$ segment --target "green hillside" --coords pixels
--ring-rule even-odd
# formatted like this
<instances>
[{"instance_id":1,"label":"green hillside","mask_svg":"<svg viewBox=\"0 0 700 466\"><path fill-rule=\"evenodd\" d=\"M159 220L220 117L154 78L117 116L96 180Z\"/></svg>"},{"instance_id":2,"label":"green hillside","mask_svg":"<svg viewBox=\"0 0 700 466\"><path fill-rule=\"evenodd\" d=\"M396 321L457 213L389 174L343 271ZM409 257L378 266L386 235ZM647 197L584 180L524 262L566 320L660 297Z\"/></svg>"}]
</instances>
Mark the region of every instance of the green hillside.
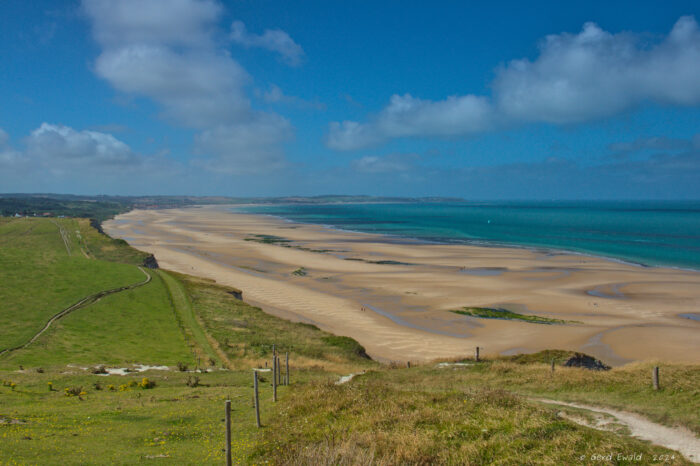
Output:
<instances>
[{"instance_id":1,"label":"green hillside","mask_svg":"<svg viewBox=\"0 0 700 466\"><path fill-rule=\"evenodd\" d=\"M663 365L661 391L650 387L651 363L598 372L560 366L570 353L553 352L476 362L466 359L406 367L405 363L381 364L368 359L361 345L351 339L332 335L313 326L281 320L235 298L230 289L204 279L140 267L146 255L95 231L85 219L17 219L0 219L0 348L6 349L29 342L52 316L91 294L135 284L140 286L115 292L64 315L26 347L0 354L0 464L222 464L224 460L224 400L232 400L232 455L236 464L628 464L628 460L581 461L581 455L638 452L646 463L687 464L679 454L630 437L624 427L614 424L605 432L576 424L571 418L593 419L591 413L542 403L538 399L575 401L640 413L663 425L682 425L700 434L700 371L697 366ZM272 403L271 372L259 372L262 428L256 428L252 400L253 368L264 369L271 364L273 344L281 354L290 353L291 385L278 387L279 402ZM106 370L122 369L124 375L96 374ZM354 377L342 385L335 382L351 373ZM557 368L551 372L550 358L556 358Z\"/></svg>"}]
</instances>

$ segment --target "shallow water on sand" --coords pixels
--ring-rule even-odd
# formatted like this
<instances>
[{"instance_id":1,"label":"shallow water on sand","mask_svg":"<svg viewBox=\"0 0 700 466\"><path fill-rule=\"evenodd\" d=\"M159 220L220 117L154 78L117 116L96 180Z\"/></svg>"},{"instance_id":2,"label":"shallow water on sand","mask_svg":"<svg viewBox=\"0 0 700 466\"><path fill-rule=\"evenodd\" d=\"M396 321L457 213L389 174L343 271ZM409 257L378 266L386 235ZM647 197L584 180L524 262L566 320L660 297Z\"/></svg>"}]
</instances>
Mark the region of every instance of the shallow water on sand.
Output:
<instances>
[{"instance_id":1,"label":"shallow water on sand","mask_svg":"<svg viewBox=\"0 0 700 466\"><path fill-rule=\"evenodd\" d=\"M270 205L235 207L235 211L279 216L296 222L320 224L348 230L385 234L440 243L466 243L486 245L506 245L558 249L597 255L650 265L661 265L700 269L700 201L670 202L636 202L588 201L584 202L513 202L366 204Z\"/></svg>"}]
</instances>

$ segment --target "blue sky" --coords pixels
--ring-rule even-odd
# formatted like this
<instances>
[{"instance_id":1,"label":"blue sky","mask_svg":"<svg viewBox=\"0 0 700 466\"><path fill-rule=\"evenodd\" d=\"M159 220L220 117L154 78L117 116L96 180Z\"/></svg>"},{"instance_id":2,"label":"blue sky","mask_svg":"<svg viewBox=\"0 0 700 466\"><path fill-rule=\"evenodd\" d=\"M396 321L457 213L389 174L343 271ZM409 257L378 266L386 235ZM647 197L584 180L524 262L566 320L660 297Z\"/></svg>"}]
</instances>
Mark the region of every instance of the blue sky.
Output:
<instances>
[{"instance_id":1,"label":"blue sky","mask_svg":"<svg viewBox=\"0 0 700 466\"><path fill-rule=\"evenodd\" d=\"M0 6L0 192L51 192L97 194L308 195L334 193L419 196L426 195L458 196L473 199L700 199L700 6L695 2L536 2L478 2L302 2L186 0L124 0L42 1L4 0Z\"/></svg>"}]
</instances>

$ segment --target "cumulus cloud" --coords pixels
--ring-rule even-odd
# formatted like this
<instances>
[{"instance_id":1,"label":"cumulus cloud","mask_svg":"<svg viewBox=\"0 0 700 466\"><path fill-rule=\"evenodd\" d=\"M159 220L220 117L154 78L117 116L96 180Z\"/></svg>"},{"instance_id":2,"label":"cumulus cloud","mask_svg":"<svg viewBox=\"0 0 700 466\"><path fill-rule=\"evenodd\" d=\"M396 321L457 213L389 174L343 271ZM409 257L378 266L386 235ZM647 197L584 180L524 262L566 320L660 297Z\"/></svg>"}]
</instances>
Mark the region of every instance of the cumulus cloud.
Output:
<instances>
[{"instance_id":1,"label":"cumulus cloud","mask_svg":"<svg viewBox=\"0 0 700 466\"><path fill-rule=\"evenodd\" d=\"M97 174L133 172L142 168L149 158L135 153L127 144L108 133L85 130L76 130L67 126L46 123L42 123L40 127L32 131L23 141L23 148L19 150L9 146L7 133L0 129L0 165L5 173L12 174L21 173L40 176L47 174L60 176L66 174L86 176Z\"/></svg>"},{"instance_id":2,"label":"cumulus cloud","mask_svg":"<svg viewBox=\"0 0 700 466\"><path fill-rule=\"evenodd\" d=\"M165 3L159 0L83 0L83 8L92 25L93 35L103 50L95 62L95 73L125 95L142 96L153 100L161 106L163 117L176 124L201 131L195 142L200 151L207 149L201 156L209 161L218 158L218 163L205 163L208 168L229 172L236 169L226 165L244 164L249 168L258 162L259 168L283 163L284 155L277 145L288 137L291 126L287 120L277 114L260 112L252 108L245 89L252 79L246 71L229 53L219 41L222 35L217 25L222 13L222 6L214 0L173 0ZM259 144L241 144L229 146L231 132L250 140L259 139ZM273 154L277 159L275 164L270 164Z\"/></svg>"},{"instance_id":3,"label":"cumulus cloud","mask_svg":"<svg viewBox=\"0 0 700 466\"><path fill-rule=\"evenodd\" d=\"M167 3L156 0L83 0L82 5L92 23L95 38L105 48L119 47L148 44L152 45L197 46L209 47L211 43L211 30L223 10L216 0L168 0Z\"/></svg>"},{"instance_id":4,"label":"cumulus cloud","mask_svg":"<svg viewBox=\"0 0 700 466\"><path fill-rule=\"evenodd\" d=\"M151 98L161 104L164 109L164 115L175 122L189 127L200 128L216 124L223 121L245 120L251 112L250 104L243 91L243 87L248 80L248 75L239 64L226 56L213 53L192 51L178 52L163 46L135 45L127 47L108 49L100 55L96 63L96 70L99 76L107 80L117 89L126 93L141 95Z\"/></svg>"},{"instance_id":5,"label":"cumulus cloud","mask_svg":"<svg viewBox=\"0 0 700 466\"><path fill-rule=\"evenodd\" d=\"M40 127L33 131L26 141L26 155L34 160L42 160L50 167L64 167L68 165L113 166L118 165L132 165L137 163L138 159L128 145L109 134L95 131L77 131L71 127L43 123Z\"/></svg>"},{"instance_id":6,"label":"cumulus cloud","mask_svg":"<svg viewBox=\"0 0 700 466\"><path fill-rule=\"evenodd\" d=\"M697 78L700 72L700 31L694 17L682 17L676 23L667 37L657 45L648 48L637 36L628 33L614 34L604 31L593 23L586 23L578 35L564 34L547 36L540 47L540 56L535 60L514 60L500 71L494 83L494 90L499 107L507 115L517 120L568 123L586 121L619 113L647 101L675 105L697 105L700 101L700 82Z\"/></svg>"},{"instance_id":7,"label":"cumulus cloud","mask_svg":"<svg viewBox=\"0 0 700 466\"><path fill-rule=\"evenodd\" d=\"M488 98L473 95L449 97L445 100L437 102L419 99L407 94L391 96L389 105L367 123L362 124L354 121L332 122L327 140L328 146L335 149L346 150L356 149L394 138L413 136L452 136L482 132L493 126L497 117Z\"/></svg>"},{"instance_id":8,"label":"cumulus cloud","mask_svg":"<svg viewBox=\"0 0 700 466\"><path fill-rule=\"evenodd\" d=\"M245 25L242 21L235 21L232 23L230 36L233 41L245 47L259 47L279 54L281 59L287 64L291 66L297 66L301 64L304 58L305 54L301 46L294 41L287 32L277 29L272 30L266 29L263 34L259 35L249 33Z\"/></svg>"},{"instance_id":9,"label":"cumulus cloud","mask_svg":"<svg viewBox=\"0 0 700 466\"><path fill-rule=\"evenodd\" d=\"M108 133L89 130L80 130L57 124L44 123L28 134L17 148L11 147L6 133L0 129L0 183L7 191L64 192L141 193L162 190L164 186L180 186L184 175L190 179L203 173L194 174L180 163L168 156L167 150L149 154L138 154L127 144Z\"/></svg>"},{"instance_id":10,"label":"cumulus cloud","mask_svg":"<svg viewBox=\"0 0 700 466\"><path fill-rule=\"evenodd\" d=\"M700 30L694 17L681 17L666 37L651 46L641 36L629 33L612 34L603 30L594 23L586 23L578 34L565 33L547 36L540 44L538 56L533 60L524 59L514 60L497 70L491 96L453 96L441 101L424 101L408 95L391 97L389 105L365 123L349 121L330 123L327 144L334 149L349 150L376 144L398 137L467 135L511 125L538 122L557 124L581 123L611 116L649 102L665 105L692 106L700 104Z\"/></svg>"}]
</instances>

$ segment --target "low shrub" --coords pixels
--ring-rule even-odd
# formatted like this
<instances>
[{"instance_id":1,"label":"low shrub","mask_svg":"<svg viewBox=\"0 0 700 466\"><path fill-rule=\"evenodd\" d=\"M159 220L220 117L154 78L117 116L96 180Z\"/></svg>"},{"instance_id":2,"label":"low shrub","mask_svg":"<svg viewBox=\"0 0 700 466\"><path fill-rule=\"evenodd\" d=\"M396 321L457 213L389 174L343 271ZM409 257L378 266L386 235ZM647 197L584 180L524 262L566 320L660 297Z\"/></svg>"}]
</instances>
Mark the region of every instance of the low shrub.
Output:
<instances>
[{"instance_id":1,"label":"low shrub","mask_svg":"<svg viewBox=\"0 0 700 466\"><path fill-rule=\"evenodd\" d=\"M77 386L73 387L68 387L64 388L64 395L70 397L77 396L75 397L80 397L83 395L87 394L87 393L83 391L83 387L81 386Z\"/></svg>"},{"instance_id":2,"label":"low shrub","mask_svg":"<svg viewBox=\"0 0 700 466\"><path fill-rule=\"evenodd\" d=\"M145 389L151 389L155 387L157 382L149 380L148 378L144 377L138 385L140 388Z\"/></svg>"},{"instance_id":3,"label":"low shrub","mask_svg":"<svg viewBox=\"0 0 700 466\"><path fill-rule=\"evenodd\" d=\"M187 380L186 385L190 387L196 387L200 385L200 378L197 376L191 377L193 376L188 376Z\"/></svg>"}]
</instances>

